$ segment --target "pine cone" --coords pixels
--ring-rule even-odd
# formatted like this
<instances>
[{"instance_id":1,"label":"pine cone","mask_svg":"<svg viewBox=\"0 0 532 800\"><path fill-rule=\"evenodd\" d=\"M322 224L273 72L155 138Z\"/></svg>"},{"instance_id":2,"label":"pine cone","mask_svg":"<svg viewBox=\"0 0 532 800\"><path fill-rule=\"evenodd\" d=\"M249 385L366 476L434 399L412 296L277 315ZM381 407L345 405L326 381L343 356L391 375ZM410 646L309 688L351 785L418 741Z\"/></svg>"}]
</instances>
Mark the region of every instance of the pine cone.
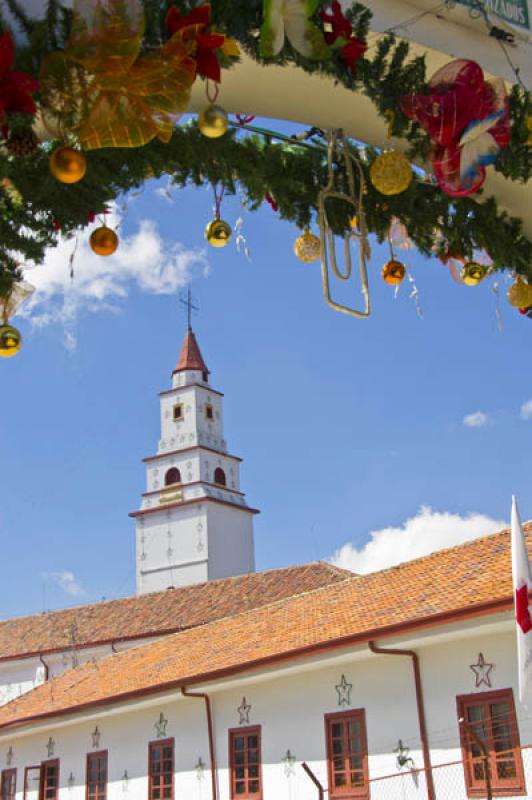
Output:
<instances>
[{"instance_id":1,"label":"pine cone","mask_svg":"<svg viewBox=\"0 0 532 800\"><path fill-rule=\"evenodd\" d=\"M13 154L17 156L25 156L33 154L37 149L39 145L39 140L35 133L30 129L11 134L7 140L6 145L7 149Z\"/></svg>"}]
</instances>

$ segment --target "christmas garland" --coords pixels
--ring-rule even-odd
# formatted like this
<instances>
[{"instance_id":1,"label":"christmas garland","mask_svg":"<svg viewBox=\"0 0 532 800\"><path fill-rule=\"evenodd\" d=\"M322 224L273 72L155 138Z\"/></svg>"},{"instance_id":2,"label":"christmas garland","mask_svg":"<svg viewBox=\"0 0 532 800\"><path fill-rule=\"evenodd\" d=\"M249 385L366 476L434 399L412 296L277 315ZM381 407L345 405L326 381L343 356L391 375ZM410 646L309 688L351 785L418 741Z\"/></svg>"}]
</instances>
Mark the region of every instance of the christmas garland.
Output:
<instances>
[{"instance_id":1,"label":"christmas garland","mask_svg":"<svg viewBox=\"0 0 532 800\"><path fill-rule=\"evenodd\" d=\"M50 173L48 161L53 142L41 146L32 154L20 159L4 148L0 150L0 168L3 178L0 193L0 298L22 277L13 254L39 262L46 248L54 243L60 230L64 235L87 225L92 216L121 194L141 185L147 177L169 174L176 185L219 183L231 194L239 189L251 210L257 208L267 196L274 198L281 217L306 228L316 216L318 191L327 178L323 148L274 143L268 136L241 136L233 132L214 142L201 136L195 126L177 127L166 144L154 138L142 147L107 147L87 152L88 171L81 183L71 186L58 183ZM421 126L401 112L401 97L428 91L424 59L409 59L409 45L388 35L379 39L372 57L364 51L372 12L355 2L345 16L349 24L349 37L334 37L327 60L320 60L301 53L297 41L287 34L278 52L269 52L267 37L258 35L263 23L264 0L214 0L210 22L214 29L237 41L250 56L261 63L292 63L306 71L324 73L353 91L362 91L374 102L382 116L393 110L393 133L409 140L411 157L425 159L431 144ZM368 179L364 205L368 230L385 239L393 216L405 224L412 242L425 254L434 253L434 230L440 230L439 255L471 257L474 248L485 248L497 269L510 268L532 280L531 244L521 233L520 221L498 211L495 200L479 203L469 198L449 198L432 183L415 180L407 191L391 197L382 197ZM55 0L47 2L47 13L41 21L30 18L17 0L4 0L27 39L17 50L15 66L30 78L37 79L47 56L66 47L72 27L72 12ZM509 99L513 138L494 166L511 180L527 181L532 173L532 152L529 145L532 104L530 93L515 85ZM175 3L143 0L146 23L140 50L149 55L168 38L167 11ZM307 0L308 24L317 30L330 19L328 0ZM351 209L346 204L332 202L329 217L332 229L339 234L349 229ZM9 136L28 134L33 120L29 113L15 113L9 114ZM188 14L195 6L187 1L179 3L177 17ZM219 50L218 60L229 68L236 58ZM367 179L369 166L376 154L368 149L363 167ZM0 26L8 28L0 12Z\"/></svg>"},{"instance_id":2,"label":"christmas garland","mask_svg":"<svg viewBox=\"0 0 532 800\"><path fill-rule=\"evenodd\" d=\"M237 128L215 141L203 137L194 123L177 127L169 143L153 140L142 148L110 148L87 152L87 172L82 182L70 186L58 183L49 172L49 152L43 148L25 160L25 168L21 171L19 159L0 156L0 168L28 201L18 206L5 193L0 200L0 240L4 249L21 252L29 259L38 260L57 235L53 224L66 234L87 225L92 212L99 212L118 196L142 185L147 178L168 175L175 186L219 184L229 194L240 193L248 209L255 210L264 202L267 195L274 198L280 217L302 228L309 227L316 218L318 192L327 180L325 152L321 147L302 147L297 143L276 143L268 136L244 134ZM422 253L430 255L434 247L434 229L440 229L442 236L440 255L451 253L469 258L475 248L485 248L493 260L495 268L512 268L532 279L531 244L520 232L520 221L498 211L494 199L479 204L471 198L450 199L432 183L416 180L405 193L384 198L367 179L374 153L369 151L362 165L366 175L367 192L363 198L368 229L381 240L386 238L392 216L400 219L406 226L411 239ZM353 209L341 202L331 202L329 217L332 229L339 235L349 229Z\"/></svg>"}]
</instances>

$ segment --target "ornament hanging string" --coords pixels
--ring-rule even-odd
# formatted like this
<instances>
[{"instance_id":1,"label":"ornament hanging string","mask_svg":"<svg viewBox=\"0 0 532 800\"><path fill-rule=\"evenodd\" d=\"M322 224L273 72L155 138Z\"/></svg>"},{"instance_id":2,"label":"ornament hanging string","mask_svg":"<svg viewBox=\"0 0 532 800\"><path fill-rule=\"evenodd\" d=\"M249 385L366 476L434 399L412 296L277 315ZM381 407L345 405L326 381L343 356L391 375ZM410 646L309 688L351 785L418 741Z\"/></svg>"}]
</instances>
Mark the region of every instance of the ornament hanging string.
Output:
<instances>
[{"instance_id":1,"label":"ornament hanging string","mask_svg":"<svg viewBox=\"0 0 532 800\"><path fill-rule=\"evenodd\" d=\"M393 246L391 238L390 233L388 233L387 240L389 248L390 253L390 257L392 261L396 260L396 255Z\"/></svg>"},{"instance_id":2,"label":"ornament hanging string","mask_svg":"<svg viewBox=\"0 0 532 800\"><path fill-rule=\"evenodd\" d=\"M225 192L225 188L223 185L218 191L216 186L213 182L212 186L214 198L214 210L216 219L219 219L221 215L221 206Z\"/></svg>"},{"instance_id":3,"label":"ornament hanging string","mask_svg":"<svg viewBox=\"0 0 532 800\"><path fill-rule=\"evenodd\" d=\"M206 95L208 100L210 104L215 104L219 94L219 84L213 82L206 78ZM212 87L214 84L214 90Z\"/></svg>"},{"instance_id":4,"label":"ornament hanging string","mask_svg":"<svg viewBox=\"0 0 532 800\"><path fill-rule=\"evenodd\" d=\"M74 263L79 243L79 229L76 233L75 239L74 246L70 254L68 262L69 266L69 276L72 282L74 279L75 274L74 271Z\"/></svg>"}]
</instances>

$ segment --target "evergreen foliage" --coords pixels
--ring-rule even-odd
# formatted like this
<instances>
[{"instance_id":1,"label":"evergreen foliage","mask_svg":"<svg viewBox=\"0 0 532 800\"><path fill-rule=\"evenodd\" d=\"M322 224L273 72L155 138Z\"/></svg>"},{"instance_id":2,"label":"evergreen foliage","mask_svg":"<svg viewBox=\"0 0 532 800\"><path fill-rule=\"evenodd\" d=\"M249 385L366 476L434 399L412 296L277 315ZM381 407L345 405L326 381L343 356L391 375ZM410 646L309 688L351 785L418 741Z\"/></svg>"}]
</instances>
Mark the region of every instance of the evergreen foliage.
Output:
<instances>
[{"instance_id":1,"label":"evergreen foliage","mask_svg":"<svg viewBox=\"0 0 532 800\"><path fill-rule=\"evenodd\" d=\"M266 137L231 132L219 140L204 139L193 124L177 128L168 145L155 140L141 148L103 149L87 153L88 169L85 178L76 185L59 184L49 173L48 158L54 143L43 145L35 154L19 159L0 147L0 173L14 183L24 200L19 205L0 187L0 297L12 281L20 278L13 254L19 254L21 260L41 261L45 249L56 241L55 221L65 235L87 224L91 212L99 212L119 195L143 184L147 177L168 174L175 185L221 183L230 194L240 190L249 208L258 208L267 192L276 199L281 217L303 228L315 220L318 190L327 182L324 149L274 143ZM451 199L432 184L416 180L407 191L398 196L383 198L367 179L368 188L364 200L368 228L382 240L386 236L392 215L406 224L410 236L421 252L431 254L434 228L441 229L451 252L471 257L474 246L487 249L497 268L511 268L532 279L531 243L521 234L521 222L498 211L495 201L477 202L477 198ZM336 50L328 62L310 62L294 50L287 39L276 64L292 63L308 72L322 73L351 90L365 92L382 115L394 111L393 134L408 139L411 159L426 159L429 143L425 133L399 111L400 96L425 91L427 80L424 58L411 58L408 44L391 36L381 37L359 62L354 76ZM18 46L16 67L37 77L44 56L66 45L73 16L58 0L48 0L42 19L29 18L19 0L4 0L26 42ZM511 146L502 152L494 167L506 177L523 183L532 175L532 149L527 144L532 106L531 94L516 86L510 96L513 129ZM236 40L250 57L265 64L258 53L258 34L262 18L262 0L212 0L212 19L214 26ZM170 0L143 0L147 23L143 49L154 50L165 38L164 19ZM363 39L367 34L372 12L355 1L349 13L355 33ZM348 230L352 207L337 201L329 209L330 221L337 234ZM19 115L10 120L11 131L32 125L30 115ZM191 0L178 0L177 5L185 12L196 4ZM316 11L316 24L319 10L328 6L327 0L319 0ZM0 26L5 29L8 19L0 10ZM364 164L365 173L374 154L369 150L369 162ZM337 181L343 182L340 168Z\"/></svg>"}]
</instances>

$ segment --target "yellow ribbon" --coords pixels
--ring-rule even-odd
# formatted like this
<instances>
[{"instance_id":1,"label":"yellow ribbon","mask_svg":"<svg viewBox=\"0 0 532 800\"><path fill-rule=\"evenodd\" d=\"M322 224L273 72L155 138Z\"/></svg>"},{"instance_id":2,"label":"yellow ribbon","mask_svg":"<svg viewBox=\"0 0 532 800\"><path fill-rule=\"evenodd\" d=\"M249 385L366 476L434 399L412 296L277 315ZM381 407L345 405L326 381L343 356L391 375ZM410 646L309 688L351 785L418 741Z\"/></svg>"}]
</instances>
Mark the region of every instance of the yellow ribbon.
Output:
<instances>
[{"instance_id":1,"label":"yellow ribbon","mask_svg":"<svg viewBox=\"0 0 532 800\"><path fill-rule=\"evenodd\" d=\"M76 0L74 4L73 28L67 48L63 52L50 54L43 63L40 76L46 106L43 117L48 127L57 127L57 123L76 134L82 147L87 150L108 147L140 147L156 137L163 141L168 141L180 116L187 108L195 72L195 63L191 56L192 44L186 41L181 31L177 32L157 51L148 55L140 55L145 22L143 10L139 0Z\"/></svg>"}]
</instances>

